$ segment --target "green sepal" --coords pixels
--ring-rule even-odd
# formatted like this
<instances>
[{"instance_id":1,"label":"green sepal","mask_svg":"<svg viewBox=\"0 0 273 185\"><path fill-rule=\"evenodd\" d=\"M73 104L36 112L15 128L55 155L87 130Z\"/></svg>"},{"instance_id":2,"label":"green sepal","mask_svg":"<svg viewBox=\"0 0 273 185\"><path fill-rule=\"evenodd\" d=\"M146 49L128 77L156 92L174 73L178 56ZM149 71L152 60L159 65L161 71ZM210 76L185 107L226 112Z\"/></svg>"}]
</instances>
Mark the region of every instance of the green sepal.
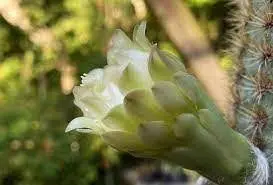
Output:
<instances>
[{"instance_id":1,"label":"green sepal","mask_svg":"<svg viewBox=\"0 0 273 185\"><path fill-rule=\"evenodd\" d=\"M202 101L198 100L200 99L199 94L200 88L197 83L196 79L191 75L187 73L183 72L178 72L173 75L173 76L174 83L177 85L184 95L188 97L195 105L199 105L202 104Z\"/></svg>"},{"instance_id":2,"label":"green sepal","mask_svg":"<svg viewBox=\"0 0 273 185\"><path fill-rule=\"evenodd\" d=\"M178 86L182 93L189 98L196 107L196 109L201 109L205 108L210 110L216 114L221 120L222 123L226 123L226 120L222 119L224 115L222 114L213 102L213 101L207 94L204 90L204 87L197 81L195 77L189 74L182 72L178 72L173 75L173 79L174 83Z\"/></svg>"},{"instance_id":3,"label":"green sepal","mask_svg":"<svg viewBox=\"0 0 273 185\"><path fill-rule=\"evenodd\" d=\"M128 115L125 109L123 104L121 105L119 105L111 109L111 111L106 115L102 121L104 126L114 131L120 131L135 132L138 124L137 120L133 118L134 117Z\"/></svg>"},{"instance_id":4,"label":"green sepal","mask_svg":"<svg viewBox=\"0 0 273 185\"><path fill-rule=\"evenodd\" d=\"M128 152L136 150L139 150L144 151L147 147L143 144L138 136L134 134L128 132L118 131L109 131L111 132L106 132L101 135L101 136L105 142L114 148L121 151Z\"/></svg>"},{"instance_id":5,"label":"green sepal","mask_svg":"<svg viewBox=\"0 0 273 185\"><path fill-rule=\"evenodd\" d=\"M152 121L150 122L140 123L138 130L138 134L142 141L144 143L150 147L151 148L161 149L164 148L169 148L173 146L177 142L175 138L171 128L169 124L167 124L162 121Z\"/></svg>"},{"instance_id":6,"label":"green sepal","mask_svg":"<svg viewBox=\"0 0 273 185\"><path fill-rule=\"evenodd\" d=\"M146 81L148 80L144 78L140 72L136 70L134 65L130 63L129 63L125 69L124 69L120 78L118 82L118 86L122 89L124 93L126 93L134 89L149 87L150 83L150 81Z\"/></svg>"},{"instance_id":7,"label":"green sepal","mask_svg":"<svg viewBox=\"0 0 273 185\"><path fill-rule=\"evenodd\" d=\"M138 117L140 120L145 121L150 121L165 120L170 121L173 117L163 109L155 100L153 95L151 91L144 89L138 89L132 91L127 94L124 100L124 104L127 112L132 115Z\"/></svg>"},{"instance_id":8,"label":"green sepal","mask_svg":"<svg viewBox=\"0 0 273 185\"><path fill-rule=\"evenodd\" d=\"M150 74L152 78L154 81L158 81L171 80L173 74L178 71L186 71L184 64L176 57L166 52L162 51L161 51L155 46L153 46L150 54L149 61L148 65Z\"/></svg>"},{"instance_id":9,"label":"green sepal","mask_svg":"<svg viewBox=\"0 0 273 185\"><path fill-rule=\"evenodd\" d=\"M230 143L228 142L231 140L229 140L233 131L232 130L225 122L223 124L223 118L219 118L216 114L212 113L210 110L206 109L200 109L198 112L198 116L200 120L201 125L210 133L216 137L218 141L223 143L224 144Z\"/></svg>"},{"instance_id":10,"label":"green sepal","mask_svg":"<svg viewBox=\"0 0 273 185\"><path fill-rule=\"evenodd\" d=\"M200 124L198 119L192 114L186 113L184 113L176 117L175 123L172 126L175 136L181 141L181 145L186 145L191 141L192 141L195 136L197 132L198 127L200 127L199 124Z\"/></svg>"},{"instance_id":11,"label":"green sepal","mask_svg":"<svg viewBox=\"0 0 273 185\"><path fill-rule=\"evenodd\" d=\"M194 104L188 100L188 98L183 95L176 85L169 81L162 81L155 83L153 87L152 86L152 91L155 97L155 98L158 102L166 111L175 116L176 116L182 113L193 112L194 110Z\"/></svg>"}]
</instances>

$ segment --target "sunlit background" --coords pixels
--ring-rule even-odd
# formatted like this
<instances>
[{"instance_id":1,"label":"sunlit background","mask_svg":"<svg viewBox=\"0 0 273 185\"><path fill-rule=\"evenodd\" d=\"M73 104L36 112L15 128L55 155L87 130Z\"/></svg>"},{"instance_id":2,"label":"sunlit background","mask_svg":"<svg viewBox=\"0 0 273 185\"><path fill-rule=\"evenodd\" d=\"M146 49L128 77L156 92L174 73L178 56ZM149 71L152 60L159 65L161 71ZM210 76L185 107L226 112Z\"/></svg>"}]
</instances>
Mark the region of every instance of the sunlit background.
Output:
<instances>
[{"instance_id":1,"label":"sunlit background","mask_svg":"<svg viewBox=\"0 0 273 185\"><path fill-rule=\"evenodd\" d=\"M73 96L71 92L73 86L79 84L80 75L89 71L94 68L101 67L106 64L106 53L109 39L116 28L121 28L130 35L135 24L143 20L147 20L147 35L152 43L157 43L162 48L178 54L144 0L0 0L0 160L0 184L7 185L130 185L153 182L158 179L166 183L174 180L183 184L193 177L186 177L190 172L184 171L180 168L148 160L140 160L123 153L118 153L113 149L105 146L99 138L87 134L69 133L64 133L65 128L70 120L81 115L80 111L73 103ZM227 6L227 0L186 0L187 4L191 9L221 59L221 65L225 68L230 68L232 64L228 56L224 55L221 51L227 47L225 42L226 32L230 27L225 20L231 7Z\"/></svg>"}]
</instances>

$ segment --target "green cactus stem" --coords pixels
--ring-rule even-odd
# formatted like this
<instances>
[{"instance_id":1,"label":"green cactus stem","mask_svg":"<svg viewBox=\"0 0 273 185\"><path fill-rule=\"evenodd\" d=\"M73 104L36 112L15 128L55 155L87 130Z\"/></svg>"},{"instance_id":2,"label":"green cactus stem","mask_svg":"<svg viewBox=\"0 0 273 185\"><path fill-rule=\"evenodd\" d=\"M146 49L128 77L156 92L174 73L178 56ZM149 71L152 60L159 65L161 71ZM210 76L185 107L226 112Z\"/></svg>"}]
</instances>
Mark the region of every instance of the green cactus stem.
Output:
<instances>
[{"instance_id":1,"label":"green cactus stem","mask_svg":"<svg viewBox=\"0 0 273 185\"><path fill-rule=\"evenodd\" d=\"M236 24L238 25L233 39L235 46L233 52L235 54L234 58L237 64L237 68L235 84L236 92L236 101L234 105L237 125L237 130L244 135L256 146L265 153L271 169L270 176L269 185L273 185L273 180L272 176L273 172L273 136L273 121L272 117L273 109L273 44L273 7L272 9L273 2L270 0L243 0L241 1L235 2L239 8L238 14L235 17Z\"/></svg>"}]
</instances>

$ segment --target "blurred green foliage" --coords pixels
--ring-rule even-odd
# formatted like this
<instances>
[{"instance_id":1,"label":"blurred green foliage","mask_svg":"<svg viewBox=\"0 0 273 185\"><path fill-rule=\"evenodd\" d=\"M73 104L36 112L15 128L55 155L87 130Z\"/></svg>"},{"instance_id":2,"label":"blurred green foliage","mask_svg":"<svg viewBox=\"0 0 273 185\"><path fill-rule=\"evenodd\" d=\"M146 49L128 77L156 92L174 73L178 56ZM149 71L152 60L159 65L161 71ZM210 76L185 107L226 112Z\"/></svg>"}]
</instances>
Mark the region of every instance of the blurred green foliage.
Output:
<instances>
[{"instance_id":1,"label":"blurred green foliage","mask_svg":"<svg viewBox=\"0 0 273 185\"><path fill-rule=\"evenodd\" d=\"M125 155L119 156L114 150L103 145L99 139L93 136L74 133L64 134L67 123L73 118L82 114L73 104L73 96L70 92L72 86L79 83L73 80L80 80L79 76L94 68L103 66L106 62L106 52L108 42L114 29L121 28L130 34L134 25L142 19L148 19L148 37L154 42L159 42L159 46L177 53L149 9L142 0L23 0L19 3L21 8L34 30L28 32L20 28L21 20L17 21L19 25L12 24L5 16L0 17L0 140L0 184L7 185L43 185L47 184L58 185L78 184L83 185L91 184L98 185L105 184L110 185L109 180L113 171L118 174L121 169L133 159ZM220 0L187 0L205 32L217 48L226 27L223 21L227 11L224 6L225 2ZM54 36L52 40L55 44L48 47L43 44L43 31L34 40L31 35L40 29L49 31ZM52 41L46 37L45 41ZM225 57L225 64L228 63Z\"/></svg>"}]
</instances>

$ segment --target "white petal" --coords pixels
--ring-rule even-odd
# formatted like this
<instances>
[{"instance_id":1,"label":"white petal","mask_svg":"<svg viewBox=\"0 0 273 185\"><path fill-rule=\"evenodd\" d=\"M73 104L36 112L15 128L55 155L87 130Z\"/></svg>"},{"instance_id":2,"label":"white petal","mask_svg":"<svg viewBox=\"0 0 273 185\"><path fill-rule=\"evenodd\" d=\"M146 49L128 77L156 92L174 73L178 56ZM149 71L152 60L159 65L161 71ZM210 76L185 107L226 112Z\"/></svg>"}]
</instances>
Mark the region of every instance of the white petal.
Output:
<instances>
[{"instance_id":1,"label":"white petal","mask_svg":"<svg viewBox=\"0 0 273 185\"><path fill-rule=\"evenodd\" d=\"M117 30L111 41L110 48L107 53L107 63L110 64L116 64L125 65L132 62L132 60L137 61L143 60L143 54L144 55L148 55L149 51L149 49L145 50L137 43L131 41L121 30ZM145 61L147 57L148 59L148 56L144 56L145 57Z\"/></svg>"},{"instance_id":2,"label":"white petal","mask_svg":"<svg viewBox=\"0 0 273 185\"><path fill-rule=\"evenodd\" d=\"M128 62L132 62L131 63L136 65L137 63L140 68L142 64L143 65L147 65L148 63L149 56L149 52L144 52L139 50L133 49L129 49L131 50L126 50L125 49L124 54L129 57L127 58L131 60Z\"/></svg>"},{"instance_id":3,"label":"white petal","mask_svg":"<svg viewBox=\"0 0 273 185\"><path fill-rule=\"evenodd\" d=\"M88 98L80 100L75 99L74 103L81 109L85 117L91 118L94 119L102 119L107 113L110 109L106 103L102 100L100 99L90 98L86 97Z\"/></svg>"},{"instance_id":4,"label":"white petal","mask_svg":"<svg viewBox=\"0 0 273 185\"><path fill-rule=\"evenodd\" d=\"M94 88L86 86L76 86L75 88L74 86L73 93L75 98L74 103L81 109L84 114L84 116L95 119L99 119L102 118L106 114L108 110L108 106L105 104L104 99L103 99L99 96L99 92L94 92L95 90Z\"/></svg>"},{"instance_id":5,"label":"white petal","mask_svg":"<svg viewBox=\"0 0 273 185\"><path fill-rule=\"evenodd\" d=\"M117 85L113 83L109 83L102 93L103 98L107 104L109 108L111 108L115 106L123 103L124 96L119 89Z\"/></svg>"},{"instance_id":6,"label":"white petal","mask_svg":"<svg viewBox=\"0 0 273 185\"><path fill-rule=\"evenodd\" d=\"M110 49L123 48L121 49L131 48L133 46L133 42L130 39L122 30L118 29L117 29L113 36L111 40L110 47Z\"/></svg>"},{"instance_id":7,"label":"white petal","mask_svg":"<svg viewBox=\"0 0 273 185\"><path fill-rule=\"evenodd\" d=\"M149 73L148 67L149 53L139 53L131 51L129 51L129 55L131 56L132 60L131 62L140 73L142 73L143 77L150 81L151 83L152 81L152 80Z\"/></svg>"},{"instance_id":8,"label":"white petal","mask_svg":"<svg viewBox=\"0 0 273 185\"><path fill-rule=\"evenodd\" d=\"M143 52L139 50L126 50L128 51L124 51L124 55L126 55L126 59L122 58L121 57L120 61L125 60L132 65L137 73L139 73L139 77L140 75L143 80L144 78L146 82L146 86L151 87L151 86L153 83L152 79L149 73L148 67L149 53L147 52Z\"/></svg>"},{"instance_id":9,"label":"white petal","mask_svg":"<svg viewBox=\"0 0 273 185\"><path fill-rule=\"evenodd\" d=\"M118 60L120 60L120 57L117 57L120 53L121 52L125 50L132 49L132 48L136 49L137 47L126 35L123 31L119 30L118 29L112 38L110 44L110 48L107 53L107 63L109 64L113 64L122 63Z\"/></svg>"},{"instance_id":10,"label":"white petal","mask_svg":"<svg viewBox=\"0 0 273 185\"><path fill-rule=\"evenodd\" d=\"M108 65L103 69L95 69L91 71L87 74L83 75L82 80L82 85L79 87L75 87L73 91L75 98L75 103L83 112L85 117L91 118L97 120L103 119L112 108L123 103L124 95L121 91L118 85L124 70L130 63L132 66L138 77L139 75L145 82L145 86L151 87L153 83L149 74L148 70L148 66L149 50L144 50L142 45L145 45L145 29L146 25L143 22L136 31L135 36L135 42L132 42L126 35L123 31L117 30L111 41L111 45L109 50L107 54Z\"/></svg>"},{"instance_id":11,"label":"white petal","mask_svg":"<svg viewBox=\"0 0 273 185\"><path fill-rule=\"evenodd\" d=\"M148 50L151 48L151 43L150 45L149 41L145 35L146 27L146 21L141 22L138 26L136 26L134 30L133 37L134 42L135 42L140 45L143 49Z\"/></svg>"},{"instance_id":12,"label":"white petal","mask_svg":"<svg viewBox=\"0 0 273 185\"><path fill-rule=\"evenodd\" d=\"M104 82L105 88L102 94L106 99L110 101L113 106L118 105L116 104L121 104L123 101L124 96L121 92L117 84L120 78L125 67L117 64L113 65L109 65L105 66L104 71Z\"/></svg>"},{"instance_id":13,"label":"white petal","mask_svg":"<svg viewBox=\"0 0 273 185\"><path fill-rule=\"evenodd\" d=\"M93 95L92 91L92 87L84 86L75 86L73 89L73 94L75 98L75 99L79 99L79 100L83 98L84 97L91 96Z\"/></svg>"},{"instance_id":14,"label":"white petal","mask_svg":"<svg viewBox=\"0 0 273 185\"><path fill-rule=\"evenodd\" d=\"M115 64L111 65L106 65L104 68L104 83L109 83L114 82L112 83L117 83L117 82L119 79L121 75L123 70L124 70L126 66L123 66L118 64Z\"/></svg>"},{"instance_id":15,"label":"white petal","mask_svg":"<svg viewBox=\"0 0 273 185\"><path fill-rule=\"evenodd\" d=\"M65 130L65 132L69 132L70 131L75 130L79 132L83 132L88 133L98 134L98 135L102 133L102 131L103 131L101 126L101 122L99 121L84 117L79 117L74 119L70 122Z\"/></svg>"},{"instance_id":16,"label":"white petal","mask_svg":"<svg viewBox=\"0 0 273 185\"><path fill-rule=\"evenodd\" d=\"M109 81L100 81L96 84L91 85L93 86L87 85L89 86L76 86L73 90L73 92L75 99L74 103L80 108L86 117L97 119L102 119L111 109L112 108L117 105L122 104L124 96L123 95L120 91L117 85Z\"/></svg>"},{"instance_id":17,"label":"white petal","mask_svg":"<svg viewBox=\"0 0 273 185\"><path fill-rule=\"evenodd\" d=\"M103 77L104 73L103 69L97 68L99 69L95 69L91 71L87 74L84 74L82 77L82 86L87 85L92 85L96 84L100 82L102 82Z\"/></svg>"}]
</instances>

